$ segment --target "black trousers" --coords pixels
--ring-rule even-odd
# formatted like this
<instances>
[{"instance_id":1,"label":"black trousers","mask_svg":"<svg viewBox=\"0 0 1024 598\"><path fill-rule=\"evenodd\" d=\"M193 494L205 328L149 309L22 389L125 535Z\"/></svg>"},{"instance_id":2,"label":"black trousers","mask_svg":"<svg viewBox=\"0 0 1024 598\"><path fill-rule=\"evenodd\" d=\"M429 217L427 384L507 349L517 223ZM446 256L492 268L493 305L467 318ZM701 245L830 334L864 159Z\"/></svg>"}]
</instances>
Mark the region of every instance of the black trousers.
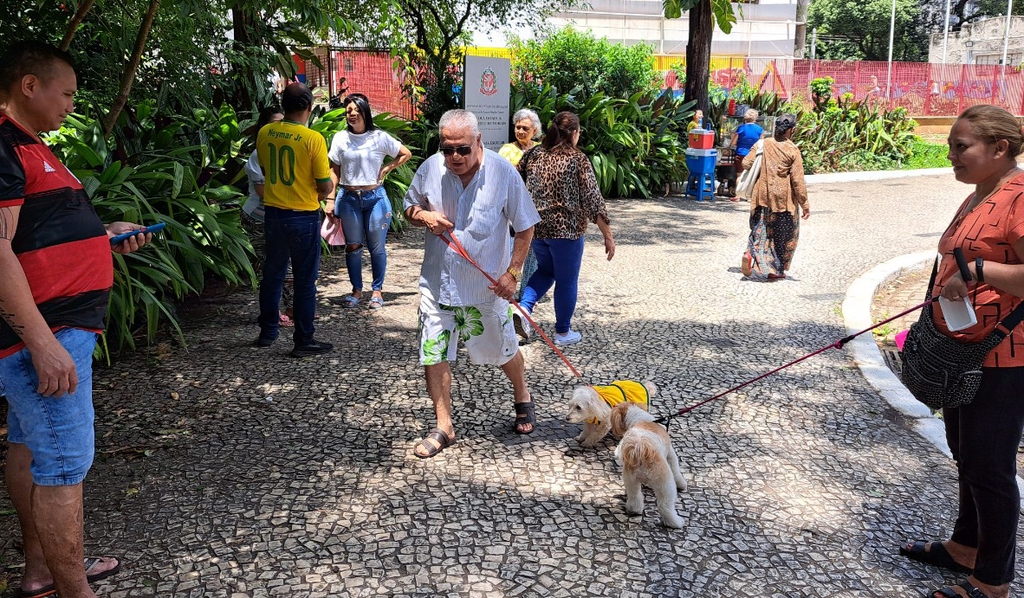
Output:
<instances>
[{"instance_id":1,"label":"black trousers","mask_svg":"<svg viewBox=\"0 0 1024 598\"><path fill-rule=\"evenodd\" d=\"M1007 368L984 368L981 386L975 399L968 405L943 410L947 441L958 468L959 510L951 540L978 550L974 574L979 581L993 585L1009 583L1014 577L1016 537L1020 511L1020 497L1016 479L1016 456L1024 427L1024 367Z\"/></svg>"}]
</instances>

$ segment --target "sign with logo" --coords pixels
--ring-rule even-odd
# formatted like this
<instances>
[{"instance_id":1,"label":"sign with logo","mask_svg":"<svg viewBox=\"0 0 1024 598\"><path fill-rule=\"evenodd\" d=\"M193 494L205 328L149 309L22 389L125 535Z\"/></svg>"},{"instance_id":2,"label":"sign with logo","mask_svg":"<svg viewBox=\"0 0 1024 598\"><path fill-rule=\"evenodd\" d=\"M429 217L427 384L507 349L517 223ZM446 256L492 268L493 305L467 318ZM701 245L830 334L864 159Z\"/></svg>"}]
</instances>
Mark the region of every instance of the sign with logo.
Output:
<instances>
[{"instance_id":1,"label":"sign with logo","mask_svg":"<svg viewBox=\"0 0 1024 598\"><path fill-rule=\"evenodd\" d=\"M465 109L475 114L478 120L484 146L497 152L508 140L510 92L510 59L475 56L465 56Z\"/></svg>"}]
</instances>

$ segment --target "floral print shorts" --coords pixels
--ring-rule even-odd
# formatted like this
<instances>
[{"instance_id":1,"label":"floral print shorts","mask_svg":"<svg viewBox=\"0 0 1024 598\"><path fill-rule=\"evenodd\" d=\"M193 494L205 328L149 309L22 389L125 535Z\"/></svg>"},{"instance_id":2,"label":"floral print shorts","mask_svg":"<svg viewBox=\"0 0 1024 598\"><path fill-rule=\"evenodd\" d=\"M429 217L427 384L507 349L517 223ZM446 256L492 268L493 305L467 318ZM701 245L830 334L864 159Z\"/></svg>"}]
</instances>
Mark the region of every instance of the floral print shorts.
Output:
<instances>
[{"instance_id":1,"label":"floral print shorts","mask_svg":"<svg viewBox=\"0 0 1024 598\"><path fill-rule=\"evenodd\" d=\"M514 357L518 350L518 341L512 321L512 308L508 302L496 297L492 303L469 306L450 306L442 305L422 294L419 309L419 361L422 366L436 365L445 360L455 362L459 342L464 343L470 359L473 364L502 366Z\"/></svg>"}]
</instances>

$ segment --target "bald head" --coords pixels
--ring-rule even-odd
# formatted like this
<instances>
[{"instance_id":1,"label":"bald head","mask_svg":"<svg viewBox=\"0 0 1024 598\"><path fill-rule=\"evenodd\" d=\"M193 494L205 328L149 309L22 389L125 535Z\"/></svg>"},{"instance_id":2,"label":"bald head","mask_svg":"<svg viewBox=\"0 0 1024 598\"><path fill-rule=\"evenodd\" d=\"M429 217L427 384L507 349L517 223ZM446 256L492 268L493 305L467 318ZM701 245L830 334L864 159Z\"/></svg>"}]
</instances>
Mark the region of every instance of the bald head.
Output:
<instances>
[{"instance_id":1,"label":"bald head","mask_svg":"<svg viewBox=\"0 0 1024 598\"><path fill-rule=\"evenodd\" d=\"M301 83L293 82L288 85L282 93L281 100L281 105L287 119L300 122L304 121L313 107L313 95L307 86Z\"/></svg>"}]
</instances>

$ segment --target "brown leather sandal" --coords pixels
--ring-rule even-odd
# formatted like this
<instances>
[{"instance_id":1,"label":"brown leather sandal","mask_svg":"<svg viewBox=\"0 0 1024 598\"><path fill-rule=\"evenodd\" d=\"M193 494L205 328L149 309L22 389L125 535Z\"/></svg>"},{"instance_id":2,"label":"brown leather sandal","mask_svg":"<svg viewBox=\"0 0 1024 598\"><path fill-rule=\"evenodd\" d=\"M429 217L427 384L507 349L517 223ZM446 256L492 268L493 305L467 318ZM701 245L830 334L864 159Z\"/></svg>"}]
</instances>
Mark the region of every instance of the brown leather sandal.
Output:
<instances>
[{"instance_id":1,"label":"brown leather sandal","mask_svg":"<svg viewBox=\"0 0 1024 598\"><path fill-rule=\"evenodd\" d=\"M439 428L435 428L416 444L414 448L414 455L421 459L434 457L443 450L455 442L454 436L449 437L444 431ZM436 446L427 441L432 440L438 444ZM417 449L423 450L423 454L416 450Z\"/></svg>"}]
</instances>

